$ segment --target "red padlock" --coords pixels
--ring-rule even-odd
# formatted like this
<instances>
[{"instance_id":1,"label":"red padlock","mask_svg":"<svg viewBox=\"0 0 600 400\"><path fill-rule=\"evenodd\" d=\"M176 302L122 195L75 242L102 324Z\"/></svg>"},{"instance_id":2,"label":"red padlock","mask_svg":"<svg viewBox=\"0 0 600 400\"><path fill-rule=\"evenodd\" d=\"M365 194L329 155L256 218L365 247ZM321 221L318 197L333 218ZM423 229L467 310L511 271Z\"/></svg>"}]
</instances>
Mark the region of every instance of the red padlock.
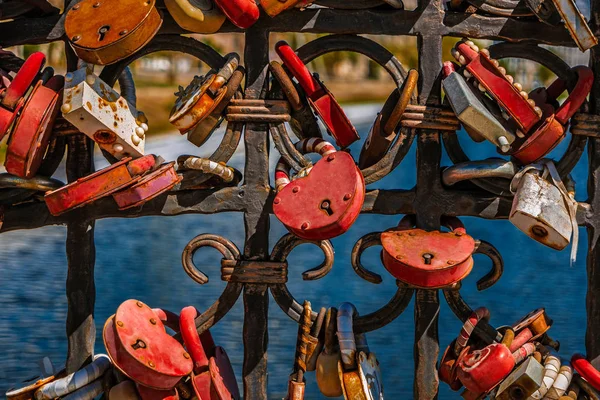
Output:
<instances>
[{"instance_id":1,"label":"red padlock","mask_svg":"<svg viewBox=\"0 0 600 400\"><path fill-rule=\"evenodd\" d=\"M147 155L138 159L132 161L131 158L126 158L108 167L54 191L46 193L44 199L51 214L57 216L63 213L93 202L103 197L107 196L136 182L139 177L154 168L157 158L153 155Z\"/></svg>"},{"instance_id":2,"label":"red padlock","mask_svg":"<svg viewBox=\"0 0 600 400\"><path fill-rule=\"evenodd\" d=\"M510 154L524 164L530 164L542 158L558 145L565 138L569 121L574 114L580 109L591 90L594 79L593 71L589 67L578 66L571 69L577 76L577 82L566 100L555 110L551 104L556 103L558 98L567 88L567 83L561 79L557 79L547 88L537 88L528 95L544 110L543 120L530 135L523 139L514 141Z\"/></svg>"},{"instance_id":3,"label":"red padlock","mask_svg":"<svg viewBox=\"0 0 600 400\"><path fill-rule=\"evenodd\" d=\"M258 20L260 13L258 6L254 0L215 0L216 4L232 23L242 29L246 29L253 25Z\"/></svg>"},{"instance_id":4,"label":"red padlock","mask_svg":"<svg viewBox=\"0 0 600 400\"><path fill-rule=\"evenodd\" d=\"M64 82L63 76L54 76L45 84L39 80L28 97L14 125L8 144L5 166L8 173L27 179L32 178L36 173L41 164L49 142L55 120L61 105Z\"/></svg>"},{"instance_id":5,"label":"red padlock","mask_svg":"<svg viewBox=\"0 0 600 400\"><path fill-rule=\"evenodd\" d=\"M163 165L157 170L146 175L132 186L113 194L113 197L121 210L139 206L156 197L168 191L181 181L182 179L176 172L174 168L174 161Z\"/></svg>"},{"instance_id":6,"label":"red padlock","mask_svg":"<svg viewBox=\"0 0 600 400\"><path fill-rule=\"evenodd\" d=\"M45 63L45 55L40 52L35 52L26 60L15 76L8 87L0 93L2 99L0 102L0 141L7 133L22 107L25 101L24 97L29 89L36 81Z\"/></svg>"},{"instance_id":7,"label":"red padlock","mask_svg":"<svg viewBox=\"0 0 600 400\"><path fill-rule=\"evenodd\" d=\"M350 155L345 152L337 152L331 144L315 137L297 142L295 147L302 153L318 153L323 157L300 178L290 181L289 173L290 167L282 158L277 165L275 174L277 193L273 203L273 210L275 215L292 233L301 238L309 240L327 240L345 233L355 221L360 213L365 197L365 187L364 178Z\"/></svg>"},{"instance_id":8,"label":"red padlock","mask_svg":"<svg viewBox=\"0 0 600 400\"><path fill-rule=\"evenodd\" d=\"M574 354L571 360L571 364L576 371L596 390L600 391L600 372L588 361L584 355L580 354Z\"/></svg>"},{"instance_id":9,"label":"red padlock","mask_svg":"<svg viewBox=\"0 0 600 400\"><path fill-rule=\"evenodd\" d=\"M462 280L471 272L473 265L472 255L475 251L475 240L467 234L463 224L456 218L447 218L444 223L450 228L452 232L428 231L418 229L412 229L412 216L405 216L397 228L381 233L381 241L383 248L383 263L388 272L401 281L416 287L432 289L446 287Z\"/></svg>"},{"instance_id":10,"label":"red padlock","mask_svg":"<svg viewBox=\"0 0 600 400\"><path fill-rule=\"evenodd\" d=\"M492 389L507 376L508 376L515 366L515 360L508 347L500 343L494 343L481 350L470 351L461 361L458 366L457 376L466 389L474 393L486 393Z\"/></svg>"},{"instance_id":11,"label":"red padlock","mask_svg":"<svg viewBox=\"0 0 600 400\"><path fill-rule=\"evenodd\" d=\"M337 144L342 148L346 147L360 139L358 133L332 94L319 79L313 76L302 61L285 41L281 41L276 44L276 49L277 53L289 71L297 80L304 90L312 107L324 124L329 132L334 138Z\"/></svg>"},{"instance_id":12,"label":"red padlock","mask_svg":"<svg viewBox=\"0 0 600 400\"><path fill-rule=\"evenodd\" d=\"M117 368L128 377L141 385L158 390L172 390L181 379L191 373L193 365L190 355L186 352L182 345L166 332L164 325L150 307L137 300L127 300L119 306L115 315L109 317L104 327L103 334L104 343L109 356Z\"/></svg>"},{"instance_id":13,"label":"red padlock","mask_svg":"<svg viewBox=\"0 0 600 400\"><path fill-rule=\"evenodd\" d=\"M182 310L180 316L180 331L186 347L192 358L194 365L192 379L192 384L195 392L199 399L214 400L236 400L240 398L239 390L231 364L224 349L220 347L216 347L209 331L204 332L201 337L198 333L195 324L195 319L197 315L197 311L194 307L190 306Z\"/></svg>"}]
</instances>

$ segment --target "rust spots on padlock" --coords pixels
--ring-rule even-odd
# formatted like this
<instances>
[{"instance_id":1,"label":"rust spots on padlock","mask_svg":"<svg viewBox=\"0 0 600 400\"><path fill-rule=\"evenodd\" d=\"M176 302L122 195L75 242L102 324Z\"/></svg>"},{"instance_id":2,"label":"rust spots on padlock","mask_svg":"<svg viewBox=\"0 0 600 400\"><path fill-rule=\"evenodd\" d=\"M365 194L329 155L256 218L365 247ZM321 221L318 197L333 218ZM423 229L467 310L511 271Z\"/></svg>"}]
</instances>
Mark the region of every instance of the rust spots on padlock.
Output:
<instances>
[{"instance_id":1,"label":"rust spots on padlock","mask_svg":"<svg viewBox=\"0 0 600 400\"><path fill-rule=\"evenodd\" d=\"M154 318L152 318L151 317L150 322L152 325L156 325L157 324L157 320Z\"/></svg>"},{"instance_id":2,"label":"rust spots on padlock","mask_svg":"<svg viewBox=\"0 0 600 400\"><path fill-rule=\"evenodd\" d=\"M118 327L123 327L124 325L122 321L118 321L116 322Z\"/></svg>"},{"instance_id":3,"label":"rust spots on padlock","mask_svg":"<svg viewBox=\"0 0 600 400\"><path fill-rule=\"evenodd\" d=\"M115 142L117 138L117 136L114 132L106 130L100 130L93 134L93 140L101 144L110 144Z\"/></svg>"},{"instance_id":4,"label":"rust spots on padlock","mask_svg":"<svg viewBox=\"0 0 600 400\"><path fill-rule=\"evenodd\" d=\"M542 238L548 236L548 231L542 226L538 225L534 225L531 229L531 232L534 236Z\"/></svg>"}]
</instances>

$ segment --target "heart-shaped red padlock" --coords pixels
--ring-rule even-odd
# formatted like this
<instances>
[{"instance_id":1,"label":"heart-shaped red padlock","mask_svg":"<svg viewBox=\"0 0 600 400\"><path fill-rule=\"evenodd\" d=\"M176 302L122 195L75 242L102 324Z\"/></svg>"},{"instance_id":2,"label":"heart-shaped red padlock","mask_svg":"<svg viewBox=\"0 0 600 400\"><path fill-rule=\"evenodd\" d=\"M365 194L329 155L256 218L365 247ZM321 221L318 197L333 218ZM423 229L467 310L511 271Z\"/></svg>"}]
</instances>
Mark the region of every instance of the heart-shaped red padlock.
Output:
<instances>
[{"instance_id":1,"label":"heart-shaped red padlock","mask_svg":"<svg viewBox=\"0 0 600 400\"><path fill-rule=\"evenodd\" d=\"M451 232L427 231L420 229L410 229L412 225L412 216L407 216L400 223L397 228L381 233L381 240L383 251L383 263L386 269L395 277L401 281L416 287L429 289L446 287L463 279L471 272L473 265L472 255L475 250L475 240L468 234L460 221L456 218L446 218L446 225L452 230Z\"/></svg>"},{"instance_id":2,"label":"heart-shaped red padlock","mask_svg":"<svg viewBox=\"0 0 600 400\"><path fill-rule=\"evenodd\" d=\"M276 168L276 185L278 193L273 204L274 214L291 232L301 238L309 240L327 240L345 233L355 221L360 213L365 197L365 187L364 178L350 155L344 152L337 152L331 144L321 139L315 138L301 140L295 147L304 154L315 152L324 157L308 170L306 176L290 181L289 174L290 166L281 158Z\"/></svg>"},{"instance_id":3,"label":"heart-shaped red padlock","mask_svg":"<svg viewBox=\"0 0 600 400\"><path fill-rule=\"evenodd\" d=\"M127 300L119 306L115 315L110 317L105 324L103 332L104 344L113 363L121 372L136 382L153 389L164 390L169 390L175 387L180 380L191 373L193 366L191 358L180 343L167 333L161 319L145 304L136 300Z\"/></svg>"}]
</instances>

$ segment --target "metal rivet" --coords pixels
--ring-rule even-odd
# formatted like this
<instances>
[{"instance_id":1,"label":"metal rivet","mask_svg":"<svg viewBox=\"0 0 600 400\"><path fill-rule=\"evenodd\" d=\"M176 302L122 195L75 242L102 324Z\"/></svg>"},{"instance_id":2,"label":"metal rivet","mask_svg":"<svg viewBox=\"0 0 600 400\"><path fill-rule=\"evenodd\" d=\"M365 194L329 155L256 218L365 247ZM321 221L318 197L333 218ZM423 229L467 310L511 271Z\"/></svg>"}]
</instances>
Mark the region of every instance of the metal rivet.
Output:
<instances>
[{"instance_id":1,"label":"metal rivet","mask_svg":"<svg viewBox=\"0 0 600 400\"><path fill-rule=\"evenodd\" d=\"M80 7L80 5L78 4L74 6L73 5L72 10L78 10Z\"/></svg>"},{"instance_id":2,"label":"metal rivet","mask_svg":"<svg viewBox=\"0 0 600 400\"><path fill-rule=\"evenodd\" d=\"M122 36L127 34L128 32L128 30L123 30L119 32L119 36L120 35Z\"/></svg>"},{"instance_id":3,"label":"metal rivet","mask_svg":"<svg viewBox=\"0 0 600 400\"><path fill-rule=\"evenodd\" d=\"M71 40L74 42L79 41L81 39L81 35L76 35L74 36L73 36Z\"/></svg>"},{"instance_id":4,"label":"metal rivet","mask_svg":"<svg viewBox=\"0 0 600 400\"><path fill-rule=\"evenodd\" d=\"M350 193L346 193L348 194L345 194L343 199L345 200L343 201L347 201L351 199L352 195Z\"/></svg>"},{"instance_id":5,"label":"metal rivet","mask_svg":"<svg viewBox=\"0 0 600 400\"><path fill-rule=\"evenodd\" d=\"M410 231L409 236L416 236L416 232L411 232Z\"/></svg>"},{"instance_id":6,"label":"metal rivet","mask_svg":"<svg viewBox=\"0 0 600 400\"><path fill-rule=\"evenodd\" d=\"M148 364L151 368L155 368L155 364L151 361L149 359Z\"/></svg>"},{"instance_id":7,"label":"metal rivet","mask_svg":"<svg viewBox=\"0 0 600 400\"><path fill-rule=\"evenodd\" d=\"M139 308L142 308L143 307L143 303L139 301L137 301L136 304Z\"/></svg>"},{"instance_id":8,"label":"metal rivet","mask_svg":"<svg viewBox=\"0 0 600 400\"><path fill-rule=\"evenodd\" d=\"M299 186L298 188L297 186L293 188L292 191L294 193L298 193L299 191Z\"/></svg>"},{"instance_id":9,"label":"metal rivet","mask_svg":"<svg viewBox=\"0 0 600 400\"><path fill-rule=\"evenodd\" d=\"M278 197L274 199L274 204L280 204L280 200L281 201L279 197Z\"/></svg>"},{"instance_id":10,"label":"metal rivet","mask_svg":"<svg viewBox=\"0 0 600 400\"><path fill-rule=\"evenodd\" d=\"M117 321L116 323L119 327L123 327L124 325L125 324L121 321Z\"/></svg>"},{"instance_id":11,"label":"metal rivet","mask_svg":"<svg viewBox=\"0 0 600 400\"><path fill-rule=\"evenodd\" d=\"M332 161L335 159L335 154L330 154L327 159L327 161L331 162Z\"/></svg>"},{"instance_id":12,"label":"metal rivet","mask_svg":"<svg viewBox=\"0 0 600 400\"><path fill-rule=\"evenodd\" d=\"M100 2L96 2L93 6L93 8L97 8L102 4Z\"/></svg>"},{"instance_id":13,"label":"metal rivet","mask_svg":"<svg viewBox=\"0 0 600 400\"><path fill-rule=\"evenodd\" d=\"M401 260L403 257L401 255L397 255L395 258L399 260Z\"/></svg>"},{"instance_id":14,"label":"metal rivet","mask_svg":"<svg viewBox=\"0 0 600 400\"><path fill-rule=\"evenodd\" d=\"M463 236L463 232L457 231L459 232L455 232L455 235L461 237L459 236Z\"/></svg>"},{"instance_id":15,"label":"metal rivet","mask_svg":"<svg viewBox=\"0 0 600 400\"><path fill-rule=\"evenodd\" d=\"M310 226L308 222L305 222L301 225L301 229L304 230L308 229L309 225Z\"/></svg>"},{"instance_id":16,"label":"metal rivet","mask_svg":"<svg viewBox=\"0 0 600 400\"><path fill-rule=\"evenodd\" d=\"M448 260L447 263L448 265L452 265L456 263L452 260Z\"/></svg>"},{"instance_id":17,"label":"metal rivet","mask_svg":"<svg viewBox=\"0 0 600 400\"><path fill-rule=\"evenodd\" d=\"M157 320L154 318L152 318L149 320L152 325L156 325L157 324Z\"/></svg>"},{"instance_id":18,"label":"metal rivet","mask_svg":"<svg viewBox=\"0 0 600 400\"><path fill-rule=\"evenodd\" d=\"M184 351L183 356L185 359L190 359L190 355L186 352L185 353Z\"/></svg>"}]
</instances>

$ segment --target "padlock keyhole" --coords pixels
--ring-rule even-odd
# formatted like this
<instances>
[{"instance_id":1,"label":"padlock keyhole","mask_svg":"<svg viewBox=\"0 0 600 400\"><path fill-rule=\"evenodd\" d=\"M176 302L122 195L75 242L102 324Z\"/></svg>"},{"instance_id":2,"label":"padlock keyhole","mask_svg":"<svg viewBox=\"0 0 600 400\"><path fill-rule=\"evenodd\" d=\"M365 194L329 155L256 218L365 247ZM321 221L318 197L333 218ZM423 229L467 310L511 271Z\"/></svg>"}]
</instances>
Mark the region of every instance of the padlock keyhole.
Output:
<instances>
[{"instance_id":1,"label":"padlock keyhole","mask_svg":"<svg viewBox=\"0 0 600 400\"><path fill-rule=\"evenodd\" d=\"M110 30L110 25L103 25L105 26L100 27L98 31L99 36L98 41L103 41L107 32Z\"/></svg>"},{"instance_id":2,"label":"padlock keyhole","mask_svg":"<svg viewBox=\"0 0 600 400\"><path fill-rule=\"evenodd\" d=\"M130 346L135 350L140 349L144 349L146 348L146 344L143 340L139 339L135 343Z\"/></svg>"},{"instance_id":3,"label":"padlock keyhole","mask_svg":"<svg viewBox=\"0 0 600 400\"><path fill-rule=\"evenodd\" d=\"M328 215L326 216L330 216L334 214L334 212L331 207L331 203L330 201L326 199L321 203L320 208L322 210Z\"/></svg>"},{"instance_id":4,"label":"padlock keyhole","mask_svg":"<svg viewBox=\"0 0 600 400\"><path fill-rule=\"evenodd\" d=\"M433 255L429 253L426 253L422 255L422 256L426 265L430 265L431 264L431 260L435 257Z\"/></svg>"}]
</instances>

